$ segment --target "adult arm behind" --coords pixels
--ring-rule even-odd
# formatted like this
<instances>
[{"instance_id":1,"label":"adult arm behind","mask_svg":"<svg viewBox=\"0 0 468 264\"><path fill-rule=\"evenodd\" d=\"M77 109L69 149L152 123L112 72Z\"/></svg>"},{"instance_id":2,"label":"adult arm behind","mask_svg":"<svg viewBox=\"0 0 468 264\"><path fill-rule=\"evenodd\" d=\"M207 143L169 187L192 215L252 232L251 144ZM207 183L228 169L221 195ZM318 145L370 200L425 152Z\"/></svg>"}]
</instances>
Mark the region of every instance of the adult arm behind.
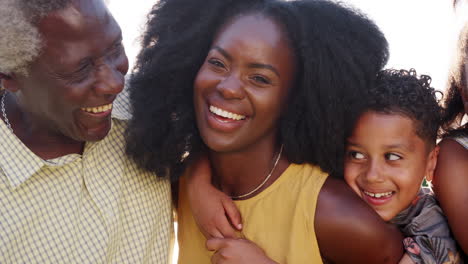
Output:
<instances>
[{"instance_id":1,"label":"adult arm behind","mask_svg":"<svg viewBox=\"0 0 468 264\"><path fill-rule=\"evenodd\" d=\"M465 254L468 254L468 229L466 223L468 216L468 192L465 190L468 185L468 151L462 146L452 139L444 139L440 144L440 149L434 177L434 189L437 197L444 212L447 217L449 224L455 238L462 248Z\"/></svg>"},{"instance_id":2,"label":"adult arm behind","mask_svg":"<svg viewBox=\"0 0 468 264\"><path fill-rule=\"evenodd\" d=\"M333 263L398 263L403 255L403 237L396 227L383 221L378 214L355 194L343 181L335 179L329 177L324 184L319 194L314 224L318 242L322 256L327 261Z\"/></svg>"}]
</instances>

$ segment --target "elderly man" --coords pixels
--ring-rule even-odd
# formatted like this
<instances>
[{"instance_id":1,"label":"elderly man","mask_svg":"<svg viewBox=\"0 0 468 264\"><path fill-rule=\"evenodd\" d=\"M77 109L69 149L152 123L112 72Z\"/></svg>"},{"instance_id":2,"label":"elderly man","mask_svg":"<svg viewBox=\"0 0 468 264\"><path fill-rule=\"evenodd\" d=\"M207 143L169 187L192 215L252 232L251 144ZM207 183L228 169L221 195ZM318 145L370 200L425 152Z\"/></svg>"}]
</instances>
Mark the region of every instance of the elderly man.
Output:
<instances>
[{"instance_id":1,"label":"elderly man","mask_svg":"<svg viewBox=\"0 0 468 264\"><path fill-rule=\"evenodd\" d=\"M2 26L0 42L0 73L3 90L0 100L0 226L0 263L168 263L169 259L172 225L169 182L139 168L125 156L124 135L127 114L112 104L122 90L128 63L122 43L121 30L102 0L0 0L0 22Z\"/></svg>"}]
</instances>

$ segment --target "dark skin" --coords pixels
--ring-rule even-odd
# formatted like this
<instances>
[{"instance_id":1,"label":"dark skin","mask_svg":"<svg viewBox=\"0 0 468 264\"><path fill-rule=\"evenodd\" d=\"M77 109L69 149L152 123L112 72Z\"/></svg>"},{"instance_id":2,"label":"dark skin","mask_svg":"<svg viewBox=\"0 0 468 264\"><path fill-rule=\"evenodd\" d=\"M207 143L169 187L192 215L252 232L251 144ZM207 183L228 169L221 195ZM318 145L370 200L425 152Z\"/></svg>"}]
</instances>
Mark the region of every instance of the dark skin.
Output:
<instances>
[{"instance_id":1,"label":"dark skin","mask_svg":"<svg viewBox=\"0 0 468 264\"><path fill-rule=\"evenodd\" d=\"M279 147L277 143L277 122L295 78L295 58L281 25L263 16L254 14L242 16L233 20L221 29L194 81L194 101L197 124L202 138L209 149L208 155L213 165L214 183L226 193L233 196L248 193L261 183L272 167L272 160L278 155ZM212 243L209 248L216 251L211 260L215 263L224 263L252 261L256 263L272 263L255 244L247 240L236 240L231 242L221 241ZM245 198L254 196L272 184L290 164L283 155L270 179L258 190ZM283 53L276 53L280 49ZM239 254L240 249L243 253Z\"/></svg>"},{"instance_id":2,"label":"dark skin","mask_svg":"<svg viewBox=\"0 0 468 264\"><path fill-rule=\"evenodd\" d=\"M468 254L468 231L466 227L466 219L468 219L468 208L467 204L468 198L468 194L465 189L468 184L468 151L458 143L451 139L445 139L439 144L440 148L437 165L434 177L434 189L440 204L443 209L455 238L463 250L465 254Z\"/></svg>"},{"instance_id":3,"label":"dark skin","mask_svg":"<svg viewBox=\"0 0 468 264\"><path fill-rule=\"evenodd\" d=\"M294 80L295 64L294 57L287 41L279 26L271 21L260 16L253 15L240 18L227 25L214 41L212 47L207 56L194 81L194 102L199 130L206 145L210 148L209 155L213 165L214 179L216 183L222 190L231 195L237 195L249 192L261 183L271 167L271 162L278 152L276 123L280 114L280 110L286 101L287 95ZM257 193L271 184L289 164L284 157L279 163L270 180ZM212 107L238 115L237 120L214 113ZM284 50L282 54L276 54L275 50ZM264 27L250 27L260 24ZM250 32L245 32L245 28L250 28Z\"/></svg>"},{"instance_id":4,"label":"dark skin","mask_svg":"<svg viewBox=\"0 0 468 264\"><path fill-rule=\"evenodd\" d=\"M447 218L452 231L457 241L467 256L468 254L468 230L466 227L466 219L468 219L468 194L465 189L468 184L468 150L452 139L444 139L439 143L440 149L437 165L434 176L434 190L438 200ZM468 113L468 61L465 61L463 67L465 80L459 89L464 104L465 114Z\"/></svg>"},{"instance_id":5,"label":"dark skin","mask_svg":"<svg viewBox=\"0 0 468 264\"><path fill-rule=\"evenodd\" d=\"M212 263L274 263L251 241L235 238L234 231L225 217L224 208L230 208L226 211L237 227L240 222L240 217L233 208L227 195L233 196L247 193L259 185L268 173L280 147L277 143L277 123L288 92L292 87L294 75L294 57L280 26L270 19L256 15L247 15L235 19L221 30L195 80L195 92L194 99L198 125L202 138L209 149L208 156L193 165L189 172L188 191L194 216L202 231L209 239L211 234L219 238L207 241L207 249L215 251L212 259ZM317 237L323 257L328 261L334 263L397 263L402 255L402 236L396 228L387 224L342 182L329 178L319 194L315 223ZM291 163L283 155L271 177L263 187L243 199L255 196L274 182ZM210 106L214 106L242 117L238 120L222 117L212 112ZM209 184L211 178L222 192L215 189ZM258 64L269 65L269 67L251 67ZM232 238L219 239L228 236Z\"/></svg>"},{"instance_id":6,"label":"dark skin","mask_svg":"<svg viewBox=\"0 0 468 264\"><path fill-rule=\"evenodd\" d=\"M399 231L395 226L386 223L346 185L343 181L328 177L319 194L316 212L315 223L315 228L319 245L322 256L326 261L333 263L398 263L401 258L403 253L402 236Z\"/></svg>"},{"instance_id":7,"label":"dark skin","mask_svg":"<svg viewBox=\"0 0 468 264\"><path fill-rule=\"evenodd\" d=\"M6 75L1 84L6 89L5 98L7 115L15 134L30 150L43 159L50 159L73 153L83 153L85 141L97 141L105 137L110 130L111 122L111 112L110 105L117 95L124 88L124 76L128 69L128 61L122 46L120 28L108 11L102 1L94 0L77 0L64 9L53 12L39 21L38 28L44 40L44 47L39 57L30 64L28 74L13 73Z\"/></svg>"},{"instance_id":8,"label":"dark skin","mask_svg":"<svg viewBox=\"0 0 468 264\"><path fill-rule=\"evenodd\" d=\"M385 222L341 180L327 178L319 194L316 211L315 226L316 234L322 256L326 262L333 263L398 263L403 255L402 235L396 227ZM252 242L242 239L237 239L234 226L241 225L241 216L230 199L222 192L213 188L209 182L211 171L209 160L205 158L197 161L190 167L187 190L190 198L192 211L200 229L207 239L207 247L211 250L217 250L226 257L221 258L217 255L216 260L233 261L225 263L243 263L242 261L236 262L237 257L245 257L246 248L250 245L252 251L260 254L261 250L253 247ZM261 259L267 263L275 263L268 259ZM238 255L238 250L243 253Z\"/></svg>"}]
</instances>

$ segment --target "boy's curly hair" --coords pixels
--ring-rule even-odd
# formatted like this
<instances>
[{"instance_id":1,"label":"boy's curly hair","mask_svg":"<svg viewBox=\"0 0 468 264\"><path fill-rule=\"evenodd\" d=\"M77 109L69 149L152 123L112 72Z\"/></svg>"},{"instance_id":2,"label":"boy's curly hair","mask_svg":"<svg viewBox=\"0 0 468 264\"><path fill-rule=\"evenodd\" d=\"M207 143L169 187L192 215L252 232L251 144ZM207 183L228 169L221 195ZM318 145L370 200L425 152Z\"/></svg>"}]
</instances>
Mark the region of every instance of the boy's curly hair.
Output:
<instances>
[{"instance_id":1,"label":"boy's curly hair","mask_svg":"<svg viewBox=\"0 0 468 264\"><path fill-rule=\"evenodd\" d=\"M366 94L366 104L364 111L373 111L388 114L400 114L413 120L416 134L427 143L431 150L434 145L435 146L441 121L442 108L438 103L437 94L442 92L436 90L430 86L431 82L431 77L427 75L418 76L414 69L406 70L400 70L388 69L380 72L377 76L376 82L374 86L370 88Z\"/></svg>"},{"instance_id":2,"label":"boy's curly hair","mask_svg":"<svg viewBox=\"0 0 468 264\"><path fill-rule=\"evenodd\" d=\"M127 152L138 164L162 177L170 175L173 180L177 179L190 159L199 154L205 146L200 138L196 124L193 102L193 81L207 54L216 33L227 22L234 17L246 14L261 14L276 21L284 27L298 62L296 76L296 81L279 123L280 141L284 146L284 153L291 162L316 164L325 171L335 175L342 175L346 127L352 125L357 114L356 103L388 59L388 46L383 34L373 22L358 12L333 2L322 0L301 0L291 1L265 0L162 0L152 8L143 40L143 46L130 80L130 97L134 114L127 131ZM186 152L191 153L184 159Z\"/></svg>"}]
</instances>

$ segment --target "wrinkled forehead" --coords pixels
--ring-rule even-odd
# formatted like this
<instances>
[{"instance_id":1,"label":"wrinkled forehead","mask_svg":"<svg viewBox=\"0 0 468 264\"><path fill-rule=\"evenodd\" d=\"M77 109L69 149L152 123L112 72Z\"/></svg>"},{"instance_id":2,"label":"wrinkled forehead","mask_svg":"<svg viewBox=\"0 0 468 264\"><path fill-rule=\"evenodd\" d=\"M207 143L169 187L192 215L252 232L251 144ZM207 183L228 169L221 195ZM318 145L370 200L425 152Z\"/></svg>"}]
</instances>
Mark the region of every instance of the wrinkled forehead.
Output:
<instances>
[{"instance_id":1,"label":"wrinkled forehead","mask_svg":"<svg viewBox=\"0 0 468 264\"><path fill-rule=\"evenodd\" d=\"M102 0L74 0L63 9L52 12L40 20L39 25L40 30L50 36L59 35L65 38L75 36L83 32L87 32L89 35L89 28L96 33L101 33L103 28L99 25L108 25L112 23L116 24L116 23Z\"/></svg>"}]
</instances>

